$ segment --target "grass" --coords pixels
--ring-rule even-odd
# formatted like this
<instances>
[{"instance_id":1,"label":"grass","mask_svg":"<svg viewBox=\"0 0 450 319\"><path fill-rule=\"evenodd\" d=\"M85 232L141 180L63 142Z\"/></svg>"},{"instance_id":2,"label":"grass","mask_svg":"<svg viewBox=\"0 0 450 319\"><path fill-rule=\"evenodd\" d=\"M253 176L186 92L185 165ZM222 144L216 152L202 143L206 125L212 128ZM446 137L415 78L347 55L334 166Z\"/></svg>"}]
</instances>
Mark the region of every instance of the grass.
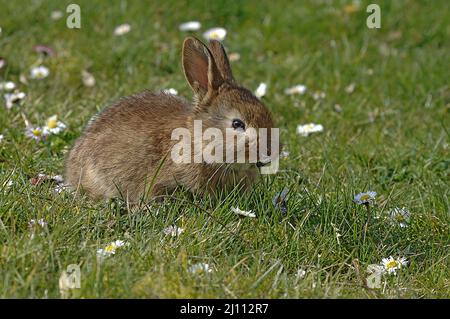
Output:
<instances>
[{"instance_id":1,"label":"grass","mask_svg":"<svg viewBox=\"0 0 450 319\"><path fill-rule=\"evenodd\" d=\"M81 8L82 28L72 30L65 27L65 17L54 22L50 17L51 10L64 10L71 1L6 1L0 10L1 56L7 59L8 67L0 71L0 80L11 80L19 84L19 74L27 74L39 56L31 49L36 44L48 44L59 56L43 61L51 73L46 79L18 85L28 95L24 105L9 110L0 106L0 134L5 135L0 148L0 298L60 298L58 279L69 264L79 264L81 271L81 288L70 291L70 297L95 298L241 297L260 298L448 298L450 289L449 246L449 88L448 81L450 17L447 1L377 1L381 7L382 29L371 30L366 27L366 1L353 13L345 9L351 1L216 1L164 2L106 1L77 1ZM268 92L263 100L274 115L289 156L281 161L281 172L262 180L250 194L231 193L223 202L217 203L180 191L160 203L150 203L148 209L126 214L119 201L93 202L85 198L74 199L69 193L54 194L51 182L33 187L28 180L39 173L62 174L64 156L92 115L118 98L145 89L177 88L180 95L190 98L191 93L181 71L180 52L185 33L178 31L178 24L191 20L202 21L202 30L221 25L229 31L225 43L229 52L239 52L242 58L232 64L235 76L244 86L255 89L260 82L268 82ZM380 290L364 287L367 266L391 255L406 257L410 263L395 276L385 276ZM39 142L26 138L20 110L36 125L40 125L55 113L69 127L64 133ZM405 206L411 213L410 225L403 229L389 222L388 213L391 208ZM118 238L130 244L102 262L96 258L96 251ZM365 190L377 191L376 204L369 210L352 202L354 195ZM305 138L296 134L296 125L309 122L324 124L325 131ZM287 214L274 209L271 202L274 195L285 187L290 188ZM28 222L40 217L49 225L32 239ZM300 83L307 85L308 93L302 96L286 96L283 89ZM96 76L97 84L90 89L82 85L80 73L84 68ZM189 266L203 261L214 268L213 273L191 274ZM255 211L258 218L240 218L231 212L232 205ZM133 31L121 37L112 36L113 28L122 23L130 23ZM164 236L163 229L174 224L186 229L179 237ZM325 91L326 97L318 102L311 97L314 91ZM362 233L369 213L371 217L365 240ZM355 90L348 94L344 88L355 83ZM297 275L299 268L307 271L303 278ZM336 112L336 104L341 106L343 112Z\"/></svg>"}]
</instances>

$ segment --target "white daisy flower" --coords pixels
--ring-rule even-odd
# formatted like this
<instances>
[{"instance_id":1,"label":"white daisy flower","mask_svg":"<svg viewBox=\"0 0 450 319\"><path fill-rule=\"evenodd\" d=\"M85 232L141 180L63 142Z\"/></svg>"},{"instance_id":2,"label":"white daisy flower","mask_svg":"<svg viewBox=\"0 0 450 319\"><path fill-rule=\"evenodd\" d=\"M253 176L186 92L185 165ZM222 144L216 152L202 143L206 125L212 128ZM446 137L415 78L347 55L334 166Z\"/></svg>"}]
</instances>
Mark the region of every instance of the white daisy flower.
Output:
<instances>
[{"instance_id":1,"label":"white daisy flower","mask_svg":"<svg viewBox=\"0 0 450 319\"><path fill-rule=\"evenodd\" d=\"M128 24L124 24L117 26L114 31L114 35L117 36L121 36L130 32L131 30L131 26Z\"/></svg>"},{"instance_id":2,"label":"white daisy flower","mask_svg":"<svg viewBox=\"0 0 450 319\"><path fill-rule=\"evenodd\" d=\"M54 193L56 194L60 194L65 191L69 189L69 186L65 184L61 183L57 184L53 190Z\"/></svg>"},{"instance_id":3,"label":"white daisy flower","mask_svg":"<svg viewBox=\"0 0 450 319\"><path fill-rule=\"evenodd\" d=\"M58 183L63 183L64 180L63 179L62 175L55 175L51 177L51 179Z\"/></svg>"},{"instance_id":4,"label":"white daisy flower","mask_svg":"<svg viewBox=\"0 0 450 319\"><path fill-rule=\"evenodd\" d=\"M308 88L304 85L301 84L285 89L284 93L288 95L298 94L302 95L306 93L307 89Z\"/></svg>"},{"instance_id":5,"label":"white daisy flower","mask_svg":"<svg viewBox=\"0 0 450 319\"><path fill-rule=\"evenodd\" d=\"M4 139L4 135L2 134L0 134L0 144Z\"/></svg>"},{"instance_id":6,"label":"white daisy flower","mask_svg":"<svg viewBox=\"0 0 450 319\"><path fill-rule=\"evenodd\" d=\"M85 70L83 70L81 74L83 84L87 87L91 87L95 86L96 81L94 76L92 74Z\"/></svg>"},{"instance_id":7,"label":"white daisy flower","mask_svg":"<svg viewBox=\"0 0 450 319\"><path fill-rule=\"evenodd\" d=\"M298 125L297 128L297 132L299 135L307 137L308 136L312 133L321 132L324 130L323 126L320 124L309 123L309 124L302 125Z\"/></svg>"},{"instance_id":8,"label":"white daisy flower","mask_svg":"<svg viewBox=\"0 0 450 319\"><path fill-rule=\"evenodd\" d=\"M15 83L11 81L6 81L4 82L0 82L0 90L5 91L11 91L15 89L16 87Z\"/></svg>"},{"instance_id":9,"label":"white daisy flower","mask_svg":"<svg viewBox=\"0 0 450 319\"><path fill-rule=\"evenodd\" d=\"M337 113L341 113L343 110L341 105L340 104L336 104L334 105L334 109Z\"/></svg>"},{"instance_id":10,"label":"white daisy flower","mask_svg":"<svg viewBox=\"0 0 450 319\"><path fill-rule=\"evenodd\" d=\"M267 84L265 83L260 83L258 87L257 88L254 93L256 97L261 98L266 95L267 89Z\"/></svg>"},{"instance_id":11,"label":"white daisy flower","mask_svg":"<svg viewBox=\"0 0 450 319\"><path fill-rule=\"evenodd\" d=\"M256 214L251 211L244 211L236 207L232 207L231 209L235 214L240 215L247 217L254 218L256 217Z\"/></svg>"},{"instance_id":12,"label":"white daisy flower","mask_svg":"<svg viewBox=\"0 0 450 319\"><path fill-rule=\"evenodd\" d=\"M9 109L10 109L15 105L20 104L20 103L26 96L26 94L17 90L16 90L12 93L10 93L4 94L6 108Z\"/></svg>"},{"instance_id":13,"label":"white daisy flower","mask_svg":"<svg viewBox=\"0 0 450 319\"><path fill-rule=\"evenodd\" d=\"M47 135L54 134L58 134L62 132L66 127L67 126L63 123L57 120L57 115L53 115L53 116L47 119L47 121L46 125L43 129L44 134Z\"/></svg>"},{"instance_id":14,"label":"white daisy flower","mask_svg":"<svg viewBox=\"0 0 450 319\"><path fill-rule=\"evenodd\" d=\"M47 224L47 223L44 219L40 219L36 220L35 219L31 219L28 224L30 228L32 228L38 226L42 227L43 229Z\"/></svg>"},{"instance_id":15,"label":"white daisy flower","mask_svg":"<svg viewBox=\"0 0 450 319\"><path fill-rule=\"evenodd\" d=\"M361 205L362 204L368 205L373 203L377 194L375 191L367 191L369 192L365 192L357 194L354 198L354 202Z\"/></svg>"},{"instance_id":16,"label":"white daisy flower","mask_svg":"<svg viewBox=\"0 0 450 319\"><path fill-rule=\"evenodd\" d=\"M210 273L214 271L213 270L207 263L199 263L192 265L189 269L190 272L196 274L206 273Z\"/></svg>"},{"instance_id":17,"label":"white daisy flower","mask_svg":"<svg viewBox=\"0 0 450 319\"><path fill-rule=\"evenodd\" d=\"M168 88L170 89L165 89L161 91L166 94L178 95L178 91L177 90L173 88Z\"/></svg>"},{"instance_id":18,"label":"white daisy flower","mask_svg":"<svg viewBox=\"0 0 450 319\"><path fill-rule=\"evenodd\" d=\"M54 20L58 20L62 18L63 16L63 12L58 10L56 11L52 11L51 14L51 19Z\"/></svg>"},{"instance_id":19,"label":"white daisy flower","mask_svg":"<svg viewBox=\"0 0 450 319\"><path fill-rule=\"evenodd\" d=\"M30 74L30 78L33 79L42 79L46 78L49 74L50 72L48 68L42 65L41 66L35 67L31 69Z\"/></svg>"},{"instance_id":20,"label":"white daisy flower","mask_svg":"<svg viewBox=\"0 0 450 319\"><path fill-rule=\"evenodd\" d=\"M47 133L43 131L43 129L39 127L34 127L36 128L30 127L26 129L26 136L38 141L46 137Z\"/></svg>"},{"instance_id":21,"label":"white daisy flower","mask_svg":"<svg viewBox=\"0 0 450 319\"><path fill-rule=\"evenodd\" d=\"M231 52L233 53L228 54L229 61L234 62L234 61L238 61L240 58L240 54L236 52Z\"/></svg>"},{"instance_id":22,"label":"white daisy flower","mask_svg":"<svg viewBox=\"0 0 450 319\"><path fill-rule=\"evenodd\" d=\"M318 101L319 100L324 99L326 96L325 92L319 91L315 91L317 92L314 92L312 96L314 100Z\"/></svg>"},{"instance_id":23,"label":"white daisy flower","mask_svg":"<svg viewBox=\"0 0 450 319\"><path fill-rule=\"evenodd\" d=\"M398 270L407 265L408 261L403 257L399 258L395 258L391 256L388 258L383 258L381 264L383 267L383 271L389 274L393 274L395 275L397 271Z\"/></svg>"},{"instance_id":24,"label":"white daisy flower","mask_svg":"<svg viewBox=\"0 0 450 319\"><path fill-rule=\"evenodd\" d=\"M289 157L290 153L288 150L283 150L282 152L281 150L280 157L281 158L285 158Z\"/></svg>"},{"instance_id":25,"label":"white daisy flower","mask_svg":"<svg viewBox=\"0 0 450 319\"><path fill-rule=\"evenodd\" d=\"M183 231L184 233L184 229L176 226L172 226L172 225L163 230L164 234L169 235L171 235L173 237L179 236Z\"/></svg>"},{"instance_id":26,"label":"white daisy flower","mask_svg":"<svg viewBox=\"0 0 450 319\"><path fill-rule=\"evenodd\" d=\"M186 22L179 25L179 30L182 31L196 31L200 29L201 27L201 23L197 21L188 21L190 22Z\"/></svg>"},{"instance_id":27,"label":"white daisy flower","mask_svg":"<svg viewBox=\"0 0 450 319\"><path fill-rule=\"evenodd\" d=\"M8 188L13 186L14 184L15 183L11 180L8 180L4 182L2 186L4 188Z\"/></svg>"},{"instance_id":28,"label":"white daisy flower","mask_svg":"<svg viewBox=\"0 0 450 319\"><path fill-rule=\"evenodd\" d=\"M356 86L355 83L353 83L349 84L346 88L345 86L345 92L349 94L353 93Z\"/></svg>"},{"instance_id":29,"label":"white daisy flower","mask_svg":"<svg viewBox=\"0 0 450 319\"><path fill-rule=\"evenodd\" d=\"M110 256L115 254L117 249L125 246L129 244L121 240L117 240L113 242L112 242L105 247L105 248L97 250L97 255L101 257L105 257Z\"/></svg>"},{"instance_id":30,"label":"white daisy flower","mask_svg":"<svg viewBox=\"0 0 450 319\"><path fill-rule=\"evenodd\" d=\"M214 28L210 29L203 33L203 37L207 40L215 40L222 41L225 39L227 32L224 28L216 27L218 28Z\"/></svg>"},{"instance_id":31,"label":"white daisy flower","mask_svg":"<svg viewBox=\"0 0 450 319\"><path fill-rule=\"evenodd\" d=\"M389 211L389 218L390 216L392 222L396 223L402 228L403 228L407 227L410 220L410 213L405 207L401 208L396 207Z\"/></svg>"},{"instance_id":32,"label":"white daisy flower","mask_svg":"<svg viewBox=\"0 0 450 319\"><path fill-rule=\"evenodd\" d=\"M303 269L302 268L298 269L296 277L299 279L301 279L305 277L307 272Z\"/></svg>"}]
</instances>

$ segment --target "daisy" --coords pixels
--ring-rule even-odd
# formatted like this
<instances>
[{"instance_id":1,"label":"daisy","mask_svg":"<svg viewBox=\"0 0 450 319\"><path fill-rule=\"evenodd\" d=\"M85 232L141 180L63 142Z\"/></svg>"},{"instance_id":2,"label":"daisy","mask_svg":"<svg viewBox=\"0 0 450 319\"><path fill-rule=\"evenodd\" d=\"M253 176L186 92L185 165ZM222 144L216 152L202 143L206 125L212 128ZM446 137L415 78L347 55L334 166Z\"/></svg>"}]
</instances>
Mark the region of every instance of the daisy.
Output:
<instances>
[{"instance_id":1,"label":"daisy","mask_svg":"<svg viewBox=\"0 0 450 319\"><path fill-rule=\"evenodd\" d=\"M26 136L38 141L44 138L45 138L46 134L40 127L34 127L36 128L29 127L31 128L27 128L26 132Z\"/></svg>"},{"instance_id":2,"label":"daisy","mask_svg":"<svg viewBox=\"0 0 450 319\"><path fill-rule=\"evenodd\" d=\"M336 104L334 105L334 109L337 113L341 113L343 110L341 105L340 104Z\"/></svg>"},{"instance_id":3,"label":"daisy","mask_svg":"<svg viewBox=\"0 0 450 319\"><path fill-rule=\"evenodd\" d=\"M62 18L63 16L63 12L61 11L52 11L51 14L51 19L54 20L58 20Z\"/></svg>"},{"instance_id":4,"label":"daisy","mask_svg":"<svg viewBox=\"0 0 450 319\"><path fill-rule=\"evenodd\" d=\"M165 89L161 91L166 94L178 95L178 91L177 90L173 88L168 88L170 89Z\"/></svg>"},{"instance_id":5,"label":"daisy","mask_svg":"<svg viewBox=\"0 0 450 319\"><path fill-rule=\"evenodd\" d=\"M55 175L50 178L57 183L63 183L63 179L62 175Z\"/></svg>"},{"instance_id":6,"label":"daisy","mask_svg":"<svg viewBox=\"0 0 450 319\"><path fill-rule=\"evenodd\" d=\"M117 26L114 31L114 35L117 36L121 36L130 32L131 30L131 26L128 24L124 24Z\"/></svg>"},{"instance_id":7,"label":"daisy","mask_svg":"<svg viewBox=\"0 0 450 319\"><path fill-rule=\"evenodd\" d=\"M377 194L375 191L367 191L369 192L361 193L357 194L354 198L354 202L360 205L363 204L368 205L373 203Z\"/></svg>"},{"instance_id":8,"label":"daisy","mask_svg":"<svg viewBox=\"0 0 450 319\"><path fill-rule=\"evenodd\" d=\"M255 91L255 96L259 98L261 98L266 95L267 89L267 84L265 83L260 83L256 90Z\"/></svg>"},{"instance_id":9,"label":"daisy","mask_svg":"<svg viewBox=\"0 0 450 319\"><path fill-rule=\"evenodd\" d=\"M188 21L190 22L186 22L179 25L179 30L182 31L196 31L200 29L201 27L201 23L197 21Z\"/></svg>"},{"instance_id":10,"label":"daisy","mask_svg":"<svg viewBox=\"0 0 450 319\"><path fill-rule=\"evenodd\" d=\"M398 225L402 228L403 228L407 227L410 220L410 213L405 207L401 208L395 207L389 213L389 217L391 218L392 222L398 223Z\"/></svg>"},{"instance_id":11,"label":"daisy","mask_svg":"<svg viewBox=\"0 0 450 319\"><path fill-rule=\"evenodd\" d=\"M94 76L92 74L85 70L83 70L81 74L82 78L82 83L83 81L84 86L88 87L92 87L95 86L96 81Z\"/></svg>"},{"instance_id":12,"label":"daisy","mask_svg":"<svg viewBox=\"0 0 450 319\"><path fill-rule=\"evenodd\" d=\"M48 68L42 65L41 66L35 67L31 69L30 74L30 78L33 79L42 79L46 78L49 74L50 73Z\"/></svg>"},{"instance_id":13,"label":"daisy","mask_svg":"<svg viewBox=\"0 0 450 319\"><path fill-rule=\"evenodd\" d=\"M206 263L198 263L193 265L189 268L189 270L190 272L196 274L206 273L210 273L214 270Z\"/></svg>"},{"instance_id":14,"label":"daisy","mask_svg":"<svg viewBox=\"0 0 450 319\"><path fill-rule=\"evenodd\" d=\"M53 190L54 193L56 194L60 194L70 188L69 187L69 186L65 184L61 183L59 183Z\"/></svg>"},{"instance_id":15,"label":"daisy","mask_svg":"<svg viewBox=\"0 0 450 319\"><path fill-rule=\"evenodd\" d=\"M203 32L203 37L207 40L215 40L222 41L225 39L227 32L224 28L221 28L217 27L219 28L214 28L207 30L204 34Z\"/></svg>"},{"instance_id":16,"label":"daisy","mask_svg":"<svg viewBox=\"0 0 450 319\"><path fill-rule=\"evenodd\" d=\"M43 129L44 134L47 135L54 134L58 134L62 132L66 127L67 126L63 123L57 120L57 115L55 115L47 119L47 121L46 125Z\"/></svg>"},{"instance_id":17,"label":"daisy","mask_svg":"<svg viewBox=\"0 0 450 319\"><path fill-rule=\"evenodd\" d=\"M228 55L229 61L234 62L234 61L238 61L240 58L240 54L235 52L233 52Z\"/></svg>"},{"instance_id":18,"label":"daisy","mask_svg":"<svg viewBox=\"0 0 450 319\"><path fill-rule=\"evenodd\" d=\"M247 217L254 218L256 217L256 214L251 211L244 211L236 207L232 207L231 209L235 214L240 215Z\"/></svg>"},{"instance_id":19,"label":"daisy","mask_svg":"<svg viewBox=\"0 0 450 319\"><path fill-rule=\"evenodd\" d=\"M55 51L51 48L47 46L43 45L35 45L33 48L35 52L40 53L46 56L52 57L56 56L56 55Z\"/></svg>"},{"instance_id":20,"label":"daisy","mask_svg":"<svg viewBox=\"0 0 450 319\"><path fill-rule=\"evenodd\" d=\"M349 84L346 88L345 86L345 92L349 94L353 93L354 90L356 86L355 83L353 83Z\"/></svg>"},{"instance_id":21,"label":"daisy","mask_svg":"<svg viewBox=\"0 0 450 319\"><path fill-rule=\"evenodd\" d=\"M299 269L298 269L296 278L297 277L299 279L300 279L304 278L306 274L306 270L305 270L301 268Z\"/></svg>"},{"instance_id":22,"label":"daisy","mask_svg":"<svg viewBox=\"0 0 450 319\"><path fill-rule=\"evenodd\" d=\"M4 95L6 107L7 109L11 109L14 105L19 104L26 96L26 94L17 90L16 90L12 93L8 93Z\"/></svg>"},{"instance_id":23,"label":"daisy","mask_svg":"<svg viewBox=\"0 0 450 319\"><path fill-rule=\"evenodd\" d=\"M0 144L4 139L4 135L2 134L0 134Z\"/></svg>"},{"instance_id":24,"label":"daisy","mask_svg":"<svg viewBox=\"0 0 450 319\"><path fill-rule=\"evenodd\" d=\"M408 261L404 257L398 258L394 258L391 256L388 258L383 258L381 264L383 267L383 271L389 274L396 274L397 270L401 269L402 267L407 265Z\"/></svg>"},{"instance_id":25,"label":"daisy","mask_svg":"<svg viewBox=\"0 0 450 319\"><path fill-rule=\"evenodd\" d=\"M7 91L11 91L15 89L16 87L15 83L11 81L6 81L4 82L0 82L0 90Z\"/></svg>"},{"instance_id":26,"label":"daisy","mask_svg":"<svg viewBox=\"0 0 450 319\"><path fill-rule=\"evenodd\" d=\"M11 180L7 180L9 181L5 181L2 186L4 188L8 188L13 186L14 184L15 183Z\"/></svg>"},{"instance_id":27,"label":"daisy","mask_svg":"<svg viewBox=\"0 0 450 319\"><path fill-rule=\"evenodd\" d=\"M36 219L31 219L28 224L29 227L32 228L38 226L42 227L43 229L47 224L47 223L44 219L34 220Z\"/></svg>"},{"instance_id":28,"label":"daisy","mask_svg":"<svg viewBox=\"0 0 450 319\"><path fill-rule=\"evenodd\" d=\"M306 93L307 89L308 88L304 85L301 84L285 89L284 93L288 95L298 94L302 95Z\"/></svg>"},{"instance_id":29,"label":"daisy","mask_svg":"<svg viewBox=\"0 0 450 319\"><path fill-rule=\"evenodd\" d=\"M326 96L325 92L319 91L315 91L317 92L314 92L312 96L314 100L318 101L319 100L324 99Z\"/></svg>"},{"instance_id":30,"label":"daisy","mask_svg":"<svg viewBox=\"0 0 450 319\"><path fill-rule=\"evenodd\" d=\"M117 240L113 242L112 242L102 249L98 249L97 251L97 255L100 256L108 256L113 255L115 254L117 249L126 245L128 244L121 240Z\"/></svg>"},{"instance_id":31,"label":"daisy","mask_svg":"<svg viewBox=\"0 0 450 319\"><path fill-rule=\"evenodd\" d=\"M309 124L302 125L298 125L297 128L297 132L299 135L307 137L308 136L312 133L321 132L324 130L323 126L320 124L309 123Z\"/></svg>"},{"instance_id":32,"label":"daisy","mask_svg":"<svg viewBox=\"0 0 450 319\"><path fill-rule=\"evenodd\" d=\"M178 226L173 226L171 225L163 230L164 234L169 235L171 235L173 237L179 236L183 231L184 233L184 229L182 228L176 227Z\"/></svg>"},{"instance_id":33,"label":"daisy","mask_svg":"<svg viewBox=\"0 0 450 319\"><path fill-rule=\"evenodd\" d=\"M290 153L288 150L283 150L282 152L281 150L280 157L281 158L285 158L289 157Z\"/></svg>"}]
</instances>

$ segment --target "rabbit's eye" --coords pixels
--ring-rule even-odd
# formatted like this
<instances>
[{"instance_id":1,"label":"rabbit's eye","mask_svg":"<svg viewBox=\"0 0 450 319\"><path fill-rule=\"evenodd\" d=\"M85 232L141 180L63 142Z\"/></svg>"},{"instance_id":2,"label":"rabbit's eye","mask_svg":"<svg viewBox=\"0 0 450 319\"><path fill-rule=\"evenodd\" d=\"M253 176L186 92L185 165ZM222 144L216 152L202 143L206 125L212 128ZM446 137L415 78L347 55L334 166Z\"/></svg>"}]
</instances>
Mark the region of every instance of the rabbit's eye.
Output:
<instances>
[{"instance_id":1,"label":"rabbit's eye","mask_svg":"<svg viewBox=\"0 0 450 319\"><path fill-rule=\"evenodd\" d=\"M245 125L243 121L242 123L242 121L238 119L234 119L232 122L232 127L235 129L240 129L245 130Z\"/></svg>"}]
</instances>

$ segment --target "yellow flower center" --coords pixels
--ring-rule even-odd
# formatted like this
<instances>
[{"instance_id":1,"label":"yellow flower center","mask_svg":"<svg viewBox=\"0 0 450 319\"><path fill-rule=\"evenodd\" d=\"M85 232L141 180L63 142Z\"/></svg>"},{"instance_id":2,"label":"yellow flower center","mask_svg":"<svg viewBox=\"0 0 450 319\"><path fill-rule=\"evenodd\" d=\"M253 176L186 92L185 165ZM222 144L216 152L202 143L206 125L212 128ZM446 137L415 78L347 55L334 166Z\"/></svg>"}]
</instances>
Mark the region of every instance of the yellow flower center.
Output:
<instances>
[{"instance_id":1,"label":"yellow flower center","mask_svg":"<svg viewBox=\"0 0 450 319\"><path fill-rule=\"evenodd\" d=\"M32 132L33 135L37 136L41 136L42 134L42 132L38 129L33 129Z\"/></svg>"},{"instance_id":2,"label":"yellow flower center","mask_svg":"<svg viewBox=\"0 0 450 319\"><path fill-rule=\"evenodd\" d=\"M114 244L111 244L105 247L105 251L109 253L114 252L116 248Z\"/></svg>"},{"instance_id":3,"label":"yellow flower center","mask_svg":"<svg viewBox=\"0 0 450 319\"><path fill-rule=\"evenodd\" d=\"M388 262L387 261L386 268L389 269L394 268L398 266L398 262L396 260L392 260Z\"/></svg>"},{"instance_id":4,"label":"yellow flower center","mask_svg":"<svg viewBox=\"0 0 450 319\"><path fill-rule=\"evenodd\" d=\"M366 201L371 198L370 197L368 194L363 194L365 195L362 195L360 199L363 201Z\"/></svg>"},{"instance_id":5,"label":"yellow flower center","mask_svg":"<svg viewBox=\"0 0 450 319\"><path fill-rule=\"evenodd\" d=\"M47 127L51 129L56 128L57 126L57 118L55 117L56 118L52 118L48 119L47 123Z\"/></svg>"}]
</instances>

